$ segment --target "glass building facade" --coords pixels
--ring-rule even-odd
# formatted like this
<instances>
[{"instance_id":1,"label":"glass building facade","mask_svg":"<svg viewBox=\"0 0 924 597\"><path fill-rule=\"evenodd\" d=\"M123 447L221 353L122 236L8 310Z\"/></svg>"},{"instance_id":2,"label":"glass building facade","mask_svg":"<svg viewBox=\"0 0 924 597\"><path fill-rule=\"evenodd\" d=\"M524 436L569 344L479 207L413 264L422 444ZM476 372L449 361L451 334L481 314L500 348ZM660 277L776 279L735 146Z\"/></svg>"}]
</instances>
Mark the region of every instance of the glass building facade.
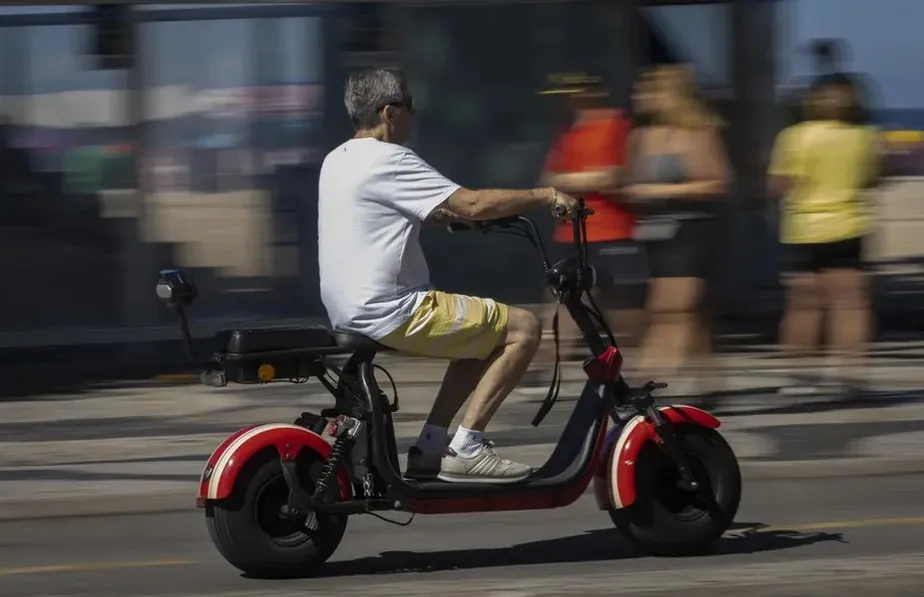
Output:
<instances>
[{"instance_id":1,"label":"glass building facade","mask_svg":"<svg viewBox=\"0 0 924 597\"><path fill-rule=\"evenodd\" d=\"M0 345L79 343L91 338L154 338L172 316L153 299L153 281L159 267L183 266L195 275L202 295L195 320L296 319L324 316L317 290L315 205L319 159L350 132L342 106L341 89L347 70L361 64L400 64L408 71L419 112L414 147L435 166L467 186L533 186L558 118L554 107L535 96L548 72L589 69L605 74L616 102L625 106L636 70L654 61L692 62L704 91L728 121L727 135L737 179L726 213L730 259L720 280L729 311L747 307L764 286L776 283L771 232L761 233L763 157L775 133L774 86L778 75L773 55L777 2L747 0L702 3L609 1L605 2L395 3L382 13L390 47L378 52L357 52L345 43L360 8L351 4L140 4L129 12L135 25L134 59L129 69L101 69L92 54L94 28L86 5L0 6L0 275L5 282L0 298ZM528 246L500 239L487 238L475 249L435 230L425 238L437 284L523 303L544 301L538 265Z\"/></svg>"}]
</instances>

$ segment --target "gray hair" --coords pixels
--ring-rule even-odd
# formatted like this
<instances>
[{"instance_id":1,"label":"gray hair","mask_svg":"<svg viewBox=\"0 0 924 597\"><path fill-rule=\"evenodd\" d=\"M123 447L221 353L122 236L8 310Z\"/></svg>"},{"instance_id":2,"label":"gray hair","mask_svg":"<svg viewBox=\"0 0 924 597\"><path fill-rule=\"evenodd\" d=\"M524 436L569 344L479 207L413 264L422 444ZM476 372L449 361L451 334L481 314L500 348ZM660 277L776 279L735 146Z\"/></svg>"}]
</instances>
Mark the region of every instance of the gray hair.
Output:
<instances>
[{"instance_id":1,"label":"gray hair","mask_svg":"<svg viewBox=\"0 0 924 597\"><path fill-rule=\"evenodd\" d=\"M344 89L344 103L351 121L356 129L371 129L379 124L378 111L386 105L400 102L405 99L406 81L405 75L401 71L388 69L375 69L354 72L349 77Z\"/></svg>"}]
</instances>

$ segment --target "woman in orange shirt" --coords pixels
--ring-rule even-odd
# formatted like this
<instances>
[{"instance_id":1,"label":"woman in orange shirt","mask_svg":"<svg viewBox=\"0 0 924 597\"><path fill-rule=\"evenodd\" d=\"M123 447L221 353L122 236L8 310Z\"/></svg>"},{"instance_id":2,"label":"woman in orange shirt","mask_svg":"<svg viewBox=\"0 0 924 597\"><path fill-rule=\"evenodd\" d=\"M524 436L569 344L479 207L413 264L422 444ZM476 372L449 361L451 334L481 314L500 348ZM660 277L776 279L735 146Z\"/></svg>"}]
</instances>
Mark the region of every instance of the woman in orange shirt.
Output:
<instances>
[{"instance_id":1,"label":"woman in orange shirt","mask_svg":"<svg viewBox=\"0 0 924 597\"><path fill-rule=\"evenodd\" d=\"M572 117L571 125L556 136L543 169L541 184L582 196L595 213L587 221L587 237L590 261L597 269L597 283L595 293L605 311L608 322L617 332L635 338L641 330L644 298L644 282L640 252L633 238L634 216L621 202L618 189L624 163L631 126L622 111L607 106L608 94L599 78L578 74L565 77L543 93L566 96L567 106ZM559 252L565 257L573 254L573 230L569 222L556 225L553 237ZM568 327L561 335L561 352L565 358L580 336L568 316L560 320ZM536 361L542 363L552 360L548 355Z\"/></svg>"}]
</instances>

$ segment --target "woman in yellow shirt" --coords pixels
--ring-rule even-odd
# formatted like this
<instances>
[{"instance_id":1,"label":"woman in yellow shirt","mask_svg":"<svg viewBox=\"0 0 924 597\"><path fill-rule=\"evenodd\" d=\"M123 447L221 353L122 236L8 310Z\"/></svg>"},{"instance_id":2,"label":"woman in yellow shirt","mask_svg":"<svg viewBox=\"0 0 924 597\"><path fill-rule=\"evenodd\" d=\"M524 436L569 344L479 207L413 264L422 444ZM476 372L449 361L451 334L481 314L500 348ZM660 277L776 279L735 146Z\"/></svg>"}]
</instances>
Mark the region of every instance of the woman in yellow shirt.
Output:
<instances>
[{"instance_id":1,"label":"woman in yellow shirt","mask_svg":"<svg viewBox=\"0 0 924 597\"><path fill-rule=\"evenodd\" d=\"M879 158L877 129L855 123L853 116L859 109L857 89L847 81L821 84L807 95L805 106L806 121L783 130L776 139L769 169L770 194L782 198L781 240L785 249L788 274L785 312L780 327L780 342L791 357L807 357L817 347L824 312L828 312L828 341L838 356L842 380L851 386L848 366L858 367L872 324L870 296L863 270L863 244L872 227L872 219L864 200L864 190L876 181Z\"/></svg>"}]
</instances>

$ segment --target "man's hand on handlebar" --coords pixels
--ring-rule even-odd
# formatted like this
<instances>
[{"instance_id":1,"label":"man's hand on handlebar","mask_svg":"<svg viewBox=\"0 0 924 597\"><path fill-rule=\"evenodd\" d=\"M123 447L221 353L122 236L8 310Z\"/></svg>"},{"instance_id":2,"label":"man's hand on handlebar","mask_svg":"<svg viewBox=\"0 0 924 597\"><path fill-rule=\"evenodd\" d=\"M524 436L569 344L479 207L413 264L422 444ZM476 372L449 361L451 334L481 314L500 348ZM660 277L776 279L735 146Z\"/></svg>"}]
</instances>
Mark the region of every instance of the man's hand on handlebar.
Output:
<instances>
[{"instance_id":1,"label":"man's hand on handlebar","mask_svg":"<svg viewBox=\"0 0 924 597\"><path fill-rule=\"evenodd\" d=\"M555 218L563 220L573 219L575 217L579 204L578 200L571 196L554 188L551 191L550 206L552 214Z\"/></svg>"},{"instance_id":2,"label":"man's hand on handlebar","mask_svg":"<svg viewBox=\"0 0 924 597\"><path fill-rule=\"evenodd\" d=\"M445 225L460 221L458 217L448 209L440 207L435 209L424 222L426 226L441 225Z\"/></svg>"}]
</instances>

